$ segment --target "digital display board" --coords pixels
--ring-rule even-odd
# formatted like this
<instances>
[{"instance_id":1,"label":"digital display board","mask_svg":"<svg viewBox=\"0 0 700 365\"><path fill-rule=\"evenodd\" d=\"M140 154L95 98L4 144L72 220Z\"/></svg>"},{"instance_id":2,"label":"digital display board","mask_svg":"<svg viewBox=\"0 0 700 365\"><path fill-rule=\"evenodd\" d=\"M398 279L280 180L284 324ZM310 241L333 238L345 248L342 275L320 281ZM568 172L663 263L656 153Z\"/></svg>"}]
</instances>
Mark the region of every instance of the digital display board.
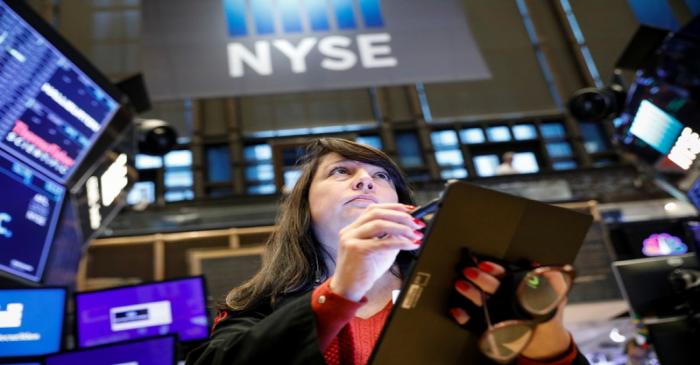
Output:
<instances>
[{"instance_id":1,"label":"digital display board","mask_svg":"<svg viewBox=\"0 0 700 365\"><path fill-rule=\"evenodd\" d=\"M66 291L62 288L42 288L40 289L20 289L0 290L0 357L26 357L43 355L58 352L60 348L64 317Z\"/></svg>"},{"instance_id":2,"label":"digital display board","mask_svg":"<svg viewBox=\"0 0 700 365\"><path fill-rule=\"evenodd\" d=\"M0 207L0 270L35 282L40 281L51 245L55 229L60 212L65 190L62 186L39 174L25 164L4 152L0 150L0 187L2 191L2 203Z\"/></svg>"},{"instance_id":3,"label":"digital display board","mask_svg":"<svg viewBox=\"0 0 700 365\"><path fill-rule=\"evenodd\" d=\"M13 2L0 0L0 148L45 175L61 183L66 183L119 108L119 103L64 54L9 6Z\"/></svg>"},{"instance_id":4,"label":"digital display board","mask_svg":"<svg viewBox=\"0 0 700 365\"><path fill-rule=\"evenodd\" d=\"M157 335L175 333L183 342L208 338L209 331L204 281L201 276L182 279L88 292L77 293L75 297L75 306L78 347L88 347Z\"/></svg>"},{"instance_id":5,"label":"digital display board","mask_svg":"<svg viewBox=\"0 0 700 365\"><path fill-rule=\"evenodd\" d=\"M176 341L174 336L168 336L166 337L152 338L123 344L104 346L97 348L53 355L46 358L45 365L71 365L80 364L103 365L175 365L175 351Z\"/></svg>"},{"instance_id":6,"label":"digital display board","mask_svg":"<svg viewBox=\"0 0 700 365\"><path fill-rule=\"evenodd\" d=\"M647 100L643 100L641 103L636 115L630 128L630 133L636 136L660 153L665 155L669 153L684 127L683 124Z\"/></svg>"}]
</instances>

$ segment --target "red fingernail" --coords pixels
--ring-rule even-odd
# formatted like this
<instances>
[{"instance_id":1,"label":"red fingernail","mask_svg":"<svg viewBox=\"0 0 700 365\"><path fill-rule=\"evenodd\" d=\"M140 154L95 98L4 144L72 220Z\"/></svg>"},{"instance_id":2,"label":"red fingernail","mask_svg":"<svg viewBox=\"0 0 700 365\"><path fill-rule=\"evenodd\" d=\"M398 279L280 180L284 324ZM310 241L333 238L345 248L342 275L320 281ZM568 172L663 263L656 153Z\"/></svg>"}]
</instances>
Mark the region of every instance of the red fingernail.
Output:
<instances>
[{"instance_id":1,"label":"red fingernail","mask_svg":"<svg viewBox=\"0 0 700 365\"><path fill-rule=\"evenodd\" d=\"M412 205L405 205L408 209L412 210L416 209L416 206Z\"/></svg>"},{"instance_id":2,"label":"red fingernail","mask_svg":"<svg viewBox=\"0 0 700 365\"><path fill-rule=\"evenodd\" d=\"M415 218L414 217L413 222L419 226L419 227L423 228L427 225L424 222L417 218Z\"/></svg>"},{"instance_id":3,"label":"red fingernail","mask_svg":"<svg viewBox=\"0 0 700 365\"><path fill-rule=\"evenodd\" d=\"M492 265L487 262L482 262L478 264L479 269L480 269L485 272L490 273L495 269L493 265Z\"/></svg>"},{"instance_id":4,"label":"red fingernail","mask_svg":"<svg viewBox=\"0 0 700 365\"><path fill-rule=\"evenodd\" d=\"M468 292L471 286L467 282L462 280L458 280L457 282L456 280L455 286L457 289L458 290L462 292Z\"/></svg>"},{"instance_id":5,"label":"red fingernail","mask_svg":"<svg viewBox=\"0 0 700 365\"><path fill-rule=\"evenodd\" d=\"M414 230L414 234L419 237L415 240L414 241L415 244L420 244L422 241L424 237L423 233L417 230Z\"/></svg>"},{"instance_id":6,"label":"red fingernail","mask_svg":"<svg viewBox=\"0 0 700 365\"><path fill-rule=\"evenodd\" d=\"M472 280L474 280L478 278L479 276L479 272L475 269L470 267L463 270L463 274L468 278Z\"/></svg>"},{"instance_id":7,"label":"red fingernail","mask_svg":"<svg viewBox=\"0 0 700 365\"><path fill-rule=\"evenodd\" d=\"M453 317L460 325L464 325L468 321L469 317L465 311L459 308L451 308L449 311Z\"/></svg>"}]
</instances>

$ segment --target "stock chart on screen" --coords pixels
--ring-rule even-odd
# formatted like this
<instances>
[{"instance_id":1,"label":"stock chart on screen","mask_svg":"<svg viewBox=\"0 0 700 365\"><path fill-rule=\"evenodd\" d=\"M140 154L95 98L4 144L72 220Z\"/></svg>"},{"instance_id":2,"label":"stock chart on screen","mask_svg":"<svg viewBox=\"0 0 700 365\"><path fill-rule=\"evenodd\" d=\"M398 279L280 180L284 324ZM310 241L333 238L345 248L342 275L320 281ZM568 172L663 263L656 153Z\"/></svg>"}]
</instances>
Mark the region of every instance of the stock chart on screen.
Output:
<instances>
[{"instance_id":1,"label":"stock chart on screen","mask_svg":"<svg viewBox=\"0 0 700 365\"><path fill-rule=\"evenodd\" d=\"M62 186L39 174L7 153L0 151L0 185L3 189L0 207L0 270L32 281L39 281L43 272L51 244L57 220L60 212L64 191Z\"/></svg>"},{"instance_id":2,"label":"stock chart on screen","mask_svg":"<svg viewBox=\"0 0 700 365\"><path fill-rule=\"evenodd\" d=\"M41 173L63 184L69 179L105 127L119 108L119 103L60 51L8 6L4 1L0 0L0 148Z\"/></svg>"}]
</instances>

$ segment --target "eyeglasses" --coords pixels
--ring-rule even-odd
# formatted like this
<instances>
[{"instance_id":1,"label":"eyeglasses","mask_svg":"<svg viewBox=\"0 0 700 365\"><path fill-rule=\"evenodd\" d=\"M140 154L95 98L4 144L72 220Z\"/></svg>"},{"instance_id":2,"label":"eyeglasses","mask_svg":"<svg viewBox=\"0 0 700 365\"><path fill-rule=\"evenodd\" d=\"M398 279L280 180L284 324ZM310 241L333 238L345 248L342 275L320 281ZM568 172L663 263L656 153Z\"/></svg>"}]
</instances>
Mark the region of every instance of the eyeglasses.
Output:
<instances>
[{"instance_id":1,"label":"eyeglasses","mask_svg":"<svg viewBox=\"0 0 700 365\"><path fill-rule=\"evenodd\" d=\"M487 328L480 338L478 345L483 354L495 361L501 363L510 362L528 346L533 336L535 328L538 324L550 320L556 314L556 310L566 297L572 287L575 271L571 265L563 266L543 266L528 270L519 270L526 273L518 283L515 292L515 296L520 309L533 318L529 320L507 320L493 324L486 304L488 296L481 290L482 305Z\"/></svg>"}]
</instances>

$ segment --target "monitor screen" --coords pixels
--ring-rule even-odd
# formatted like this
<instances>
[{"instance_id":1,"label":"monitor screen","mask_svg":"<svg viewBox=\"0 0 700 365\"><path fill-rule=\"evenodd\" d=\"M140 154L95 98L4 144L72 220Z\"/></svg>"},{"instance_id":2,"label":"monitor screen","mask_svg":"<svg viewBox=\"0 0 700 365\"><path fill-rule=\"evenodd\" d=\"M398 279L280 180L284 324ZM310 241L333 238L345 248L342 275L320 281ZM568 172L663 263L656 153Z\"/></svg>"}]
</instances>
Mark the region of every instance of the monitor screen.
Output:
<instances>
[{"instance_id":1,"label":"monitor screen","mask_svg":"<svg viewBox=\"0 0 700 365\"><path fill-rule=\"evenodd\" d=\"M665 219L663 220L628 222L608 225L609 235L615 255L615 260L623 260L648 257L678 255L695 251L695 237L685 228L685 219Z\"/></svg>"},{"instance_id":2,"label":"monitor screen","mask_svg":"<svg viewBox=\"0 0 700 365\"><path fill-rule=\"evenodd\" d=\"M43 355L58 352L61 347L61 339L64 315L66 291L62 288L43 288L39 289L12 289L0 290L0 357L26 357Z\"/></svg>"},{"instance_id":3,"label":"monitor screen","mask_svg":"<svg viewBox=\"0 0 700 365\"><path fill-rule=\"evenodd\" d=\"M31 24L10 5L17 2L0 0L0 43L4 52L0 58L0 149L16 157L37 171L61 183L65 183L76 169L120 106L114 98L81 68L77 66L70 56L59 48L33 25L37 20L33 19Z\"/></svg>"},{"instance_id":4,"label":"monitor screen","mask_svg":"<svg viewBox=\"0 0 700 365\"><path fill-rule=\"evenodd\" d=\"M676 256L647 258L613 262L613 271L620 287L634 313L642 317L658 316L659 317L679 315L678 310L685 297L674 293L668 277L675 268L680 268L696 270L700 269L694 253Z\"/></svg>"},{"instance_id":5,"label":"monitor screen","mask_svg":"<svg viewBox=\"0 0 700 365\"><path fill-rule=\"evenodd\" d=\"M175 351L176 341L174 336L165 336L119 344L103 346L95 348L53 355L46 358L45 365L71 365L80 364L103 365L175 365Z\"/></svg>"},{"instance_id":6,"label":"monitor screen","mask_svg":"<svg viewBox=\"0 0 700 365\"><path fill-rule=\"evenodd\" d=\"M662 154L665 155L669 153L683 129L684 125L658 107L647 100L643 100L641 103L630 128L630 133L634 135Z\"/></svg>"},{"instance_id":7,"label":"monitor screen","mask_svg":"<svg viewBox=\"0 0 700 365\"><path fill-rule=\"evenodd\" d=\"M207 338L209 330L204 281L202 277L192 277L182 279L109 289L92 292L77 293L75 299L76 324L79 347L86 347L163 334L176 333L181 341L189 341Z\"/></svg>"},{"instance_id":8,"label":"monitor screen","mask_svg":"<svg viewBox=\"0 0 700 365\"><path fill-rule=\"evenodd\" d=\"M2 187L2 203L0 207L0 262L0 271L35 282L40 281L45 265L59 216L64 193L64 188L51 180L46 178L5 152L0 151L0 187Z\"/></svg>"}]
</instances>

